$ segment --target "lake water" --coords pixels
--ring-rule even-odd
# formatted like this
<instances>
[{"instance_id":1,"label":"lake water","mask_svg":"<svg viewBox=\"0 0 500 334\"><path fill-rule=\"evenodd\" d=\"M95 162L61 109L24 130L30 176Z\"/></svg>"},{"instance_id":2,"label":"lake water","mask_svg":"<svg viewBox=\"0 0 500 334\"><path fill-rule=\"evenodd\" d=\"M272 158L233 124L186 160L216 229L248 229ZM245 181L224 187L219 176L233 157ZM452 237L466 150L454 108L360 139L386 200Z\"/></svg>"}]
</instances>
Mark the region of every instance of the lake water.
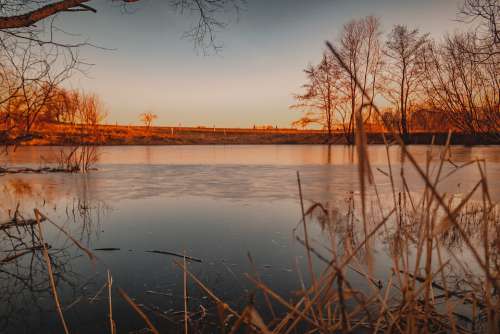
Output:
<instances>
[{"instance_id":1,"label":"lake water","mask_svg":"<svg viewBox=\"0 0 500 334\"><path fill-rule=\"evenodd\" d=\"M106 292L98 293L105 283L108 268L113 276L113 286L122 288L143 307L161 331L176 332L180 329L179 313L183 308L183 273L172 261L181 259L172 256L147 252L151 250L169 251L201 259L202 263L190 262L189 269L224 301L237 308L246 305L252 287L242 274L254 271L246 255L250 252L263 281L285 297L301 286L296 267L306 271L305 249L294 239L293 230L300 221L301 214L296 171L300 173L306 208L316 201L341 212L349 205L349 198L359 196L357 158L353 148L344 146L284 146L156 146L100 147L97 170L84 174L17 174L1 176L0 222L4 222L16 207L27 218L34 218L33 209L37 208L90 249L118 248L112 251L96 250L98 261L94 264L63 234L44 222L46 242L52 246L51 255L65 316L72 332L93 333L108 331ZM44 333L61 332L59 320L55 312L41 251L0 266L0 333ZM490 192L494 202L500 198L500 147L451 147L451 163L445 163L443 174L451 172L459 165L476 158L485 160ZM57 147L21 147L3 157L2 164L9 167L26 166L36 167L50 164L62 149ZM369 146L370 158L374 176L382 201L388 200L391 192L385 146ZM480 175L474 165L453 174L438 185L439 190L462 196L476 184ZM138 332L145 324L118 295L113 293L113 312L119 333ZM214 314L215 307L192 282L189 286L191 312L199 312L203 307ZM424 185L415 170L405 161L403 169L412 192L418 194ZM394 173L399 175L402 165L399 149L391 146L390 156ZM411 151L420 164L424 166L429 146L411 146ZM322 227L311 218L311 238L321 241ZM0 239L0 258L9 252L10 242L4 234ZM385 255L382 247L376 261L383 264ZM433 155L438 156L441 148L435 146ZM397 177L396 186L400 190L403 186ZM368 196L372 198L376 195L370 190Z\"/></svg>"}]
</instances>

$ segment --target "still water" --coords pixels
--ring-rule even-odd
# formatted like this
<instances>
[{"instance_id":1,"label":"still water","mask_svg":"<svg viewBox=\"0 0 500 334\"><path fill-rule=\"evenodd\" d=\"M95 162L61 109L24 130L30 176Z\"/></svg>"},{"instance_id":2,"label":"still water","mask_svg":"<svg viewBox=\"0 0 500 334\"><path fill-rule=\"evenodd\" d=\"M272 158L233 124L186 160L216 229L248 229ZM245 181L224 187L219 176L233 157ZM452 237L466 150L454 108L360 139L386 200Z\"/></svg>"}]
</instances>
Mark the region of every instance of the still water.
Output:
<instances>
[{"instance_id":1,"label":"still water","mask_svg":"<svg viewBox=\"0 0 500 334\"><path fill-rule=\"evenodd\" d=\"M306 259L304 249L295 239L293 231L300 221L301 213L296 172L300 172L305 207L317 201L342 213L349 198L359 196L357 157L352 147L335 146L160 146L100 147L97 170L84 174L17 174L0 176L0 222L5 222L16 207L25 218L34 218L33 209L37 208L87 247L95 250L98 261L94 264L63 234L44 222L46 241L51 247L51 255L65 317L72 332L108 332L107 306L107 292L101 292L109 269L113 278L113 286L122 288L144 308L161 331L179 331L179 313L183 308L183 272L172 261L181 259L169 255L146 252L153 250L173 252L201 259L202 263L190 262L189 269L222 299L236 308L246 304L253 287L242 274L254 271L247 258L250 253L262 278L272 289L286 297L300 286L296 268L305 270ZM34 253L0 266L0 333L46 333L61 332L41 255ZM453 147L450 152L453 163L445 162L443 174L454 171L456 167L475 159L485 159L491 195L494 201L500 200L500 147ZM3 166L12 167L24 166L35 167L49 165L56 159L61 147L22 147L1 158ZM369 146L369 153L375 183L383 202L391 190L385 146ZM461 196L473 187L481 176L476 168L470 166L451 175L438 185L438 190ZM120 333L139 332L145 324L118 295L113 294L114 319ZM424 185L414 169L402 160L397 146L388 150L393 172L397 175L404 171L410 190L417 194ZM193 313L203 310L214 313L213 303L194 285L189 284L189 304ZM411 152L423 167L430 148L423 146L412 146ZM322 228L311 219L312 239L321 241ZM8 252L9 240L4 234L0 239L0 259ZM376 260L383 264L385 255L382 246ZM432 154L438 158L441 148L435 147ZM397 176L395 188L403 188ZM436 168L435 162L431 167L431 174Z\"/></svg>"}]
</instances>

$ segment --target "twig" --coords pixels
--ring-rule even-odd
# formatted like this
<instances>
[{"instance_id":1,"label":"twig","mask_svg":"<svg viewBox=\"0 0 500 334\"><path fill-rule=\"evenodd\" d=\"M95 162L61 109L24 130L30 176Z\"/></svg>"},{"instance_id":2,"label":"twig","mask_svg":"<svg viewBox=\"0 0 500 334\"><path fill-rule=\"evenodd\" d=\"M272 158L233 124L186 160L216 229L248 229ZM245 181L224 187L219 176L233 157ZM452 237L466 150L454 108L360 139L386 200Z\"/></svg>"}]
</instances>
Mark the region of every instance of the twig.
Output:
<instances>
[{"instance_id":1,"label":"twig","mask_svg":"<svg viewBox=\"0 0 500 334\"><path fill-rule=\"evenodd\" d=\"M147 316L139 307L125 292L125 291L120 288L117 288L117 290L121 296L134 310L139 316L143 319L147 326L153 334L158 334L160 333L152 323Z\"/></svg>"}]
</instances>

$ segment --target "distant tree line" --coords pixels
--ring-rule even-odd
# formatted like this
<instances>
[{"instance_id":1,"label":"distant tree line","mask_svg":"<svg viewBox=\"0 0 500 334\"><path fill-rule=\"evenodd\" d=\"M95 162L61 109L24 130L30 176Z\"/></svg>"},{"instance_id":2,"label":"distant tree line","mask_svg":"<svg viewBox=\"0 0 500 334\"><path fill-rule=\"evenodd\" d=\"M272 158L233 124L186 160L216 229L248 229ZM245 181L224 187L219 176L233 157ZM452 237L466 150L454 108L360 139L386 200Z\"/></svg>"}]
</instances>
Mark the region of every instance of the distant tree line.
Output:
<instances>
[{"instance_id":1,"label":"distant tree line","mask_svg":"<svg viewBox=\"0 0 500 334\"><path fill-rule=\"evenodd\" d=\"M29 136L36 129L51 124L60 124L62 123L87 127L95 127L103 121L107 114L104 105L100 99L96 94L89 94L82 91L74 90L70 90L56 86L52 86L50 83L37 81L33 84L29 83L24 83L17 93L12 95L9 99L0 105L0 129L7 133L13 138L17 138L21 136Z\"/></svg>"},{"instance_id":2,"label":"distant tree line","mask_svg":"<svg viewBox=\"0 0 500 334\"><path fill-rule=\"evenodd\" d=\"M447 35L439 42L432 39L429 35L403 25L395 25L387 35L382 33L379 19L372 16L351 20L343 26L339 36L332 44L338 52L340 60L328 50L324 51L320 62L305 69L307 81L302 93L295 95L296 103L291 107L303 111L303 116L292 124L298 127L305 127L311 124L318 124L330 134L334 131L343 132L348 142L353 142L356 123L355 116L359 110L366 128L373 131L396 130L408 141L412 131L422 131L437 132L453 130L472 135L487 135L498 136L500 129L500 33L500 5L497 0L466 0L459 12L459 19L470 25L470 30ZM385 106L382 114L375 114L370 106L372 102ZM347 67L341 66L341 60Z\"/></svg>"}]
</instances>

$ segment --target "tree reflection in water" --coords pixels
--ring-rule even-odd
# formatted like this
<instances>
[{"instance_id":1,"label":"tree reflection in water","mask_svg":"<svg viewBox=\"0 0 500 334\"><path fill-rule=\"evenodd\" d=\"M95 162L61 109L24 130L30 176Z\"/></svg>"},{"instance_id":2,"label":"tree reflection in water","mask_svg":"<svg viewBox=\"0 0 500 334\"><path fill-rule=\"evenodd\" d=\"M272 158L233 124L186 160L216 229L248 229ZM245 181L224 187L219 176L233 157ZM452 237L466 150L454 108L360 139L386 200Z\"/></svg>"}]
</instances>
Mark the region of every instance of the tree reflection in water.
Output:
<instances>
[{"instance_id":1,"label":"tree reflection in water","mask_svg":"<svg viewBox=\"0 0 500 334\"><path fill-rule=\"evenodd\" d=\"M47 264L43 255L43 244L37 228L37 221L28 213L21 213L19 203L14 210L7 210L8 214L0 226L0 332L4 332L9 328L22 328L34 330L48 321L45 317L55 311ZM89 285L98 285L95 275L89 279L73 268L75 261L82 255L72 242L51 225L46 219L42 218L39 222L44 230L44 241L51 263L54 281L58 290L64 291L64 298L68 302L63 311L65 311L79 303L85 298L90 299ZM91 239L98 237L102 217L109 209L105 202L96 200L89 200L83 190L83 196L73 198L64 210L68 220L67 224L72 224L78 227L79 234L73 236L81 243L88 244ZM4 188L4 193L19 201L33 201L41 195L27 183L19 180L11 180ZM49 207L53 199L45 195L44 205Z\"/></svg>"}]
</instances>

